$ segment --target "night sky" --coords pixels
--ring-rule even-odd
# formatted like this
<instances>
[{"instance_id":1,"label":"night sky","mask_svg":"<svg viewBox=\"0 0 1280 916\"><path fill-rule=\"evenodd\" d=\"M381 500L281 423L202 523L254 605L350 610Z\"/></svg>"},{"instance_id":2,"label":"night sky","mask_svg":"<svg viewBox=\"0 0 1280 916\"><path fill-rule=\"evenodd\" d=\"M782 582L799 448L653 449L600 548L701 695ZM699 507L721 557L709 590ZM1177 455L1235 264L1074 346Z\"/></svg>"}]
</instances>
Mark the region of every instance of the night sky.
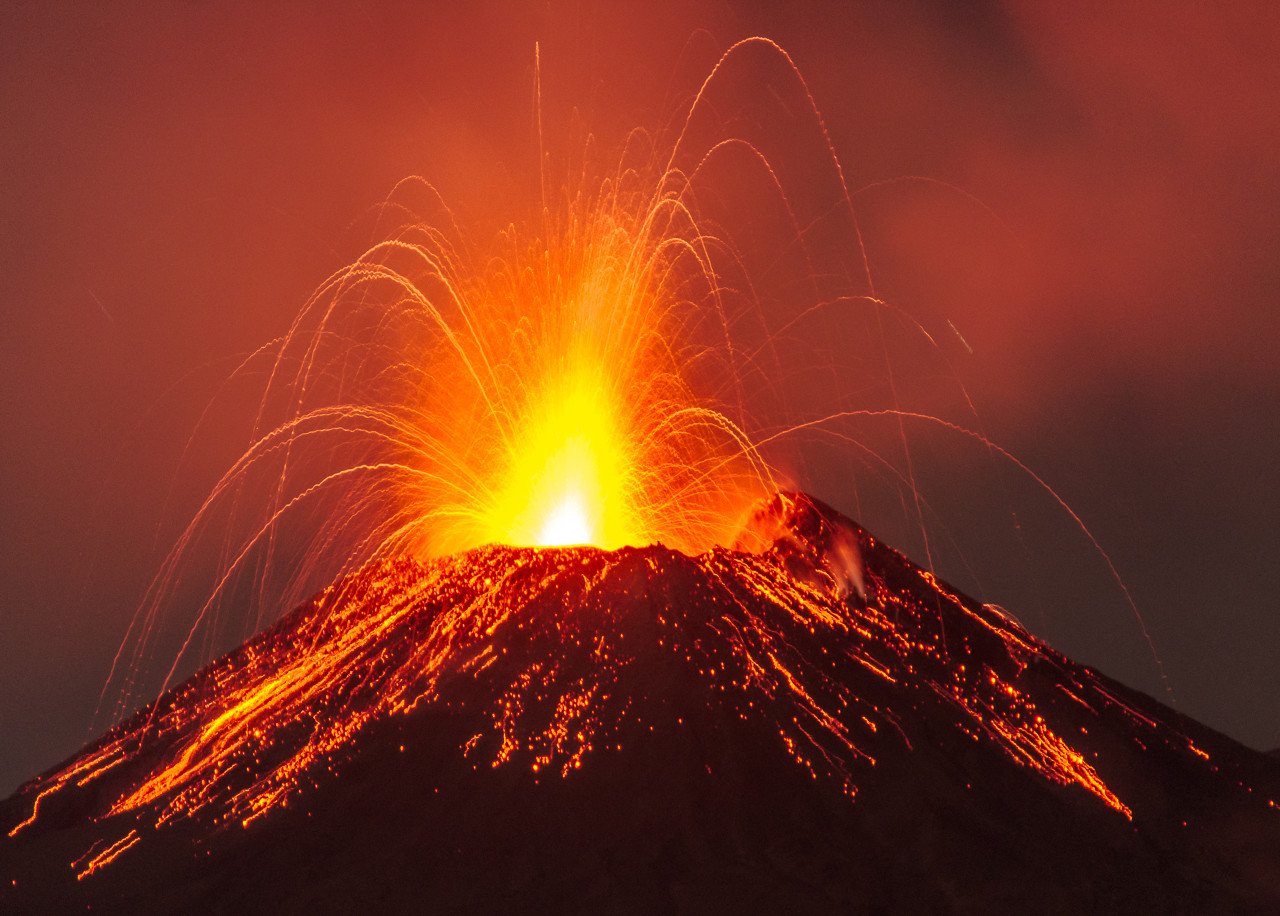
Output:
<instances>
[{"instance_id":1,"label":"night sky","mask_svg":"<svg viewBox=\"0 0 1280 916\"><path fill-rule=\"evenodd\" d=\"M107 723L92 720L112 659L151 576L202 497L241 450L258 378L223 384L243 356L284 331L307 295L370 242L371 210L409 173L431 178L466 224L500 227L537 187L532 84L534 41L541 42L546 123L586 123L606 148L635 126L668 127L725 47L745 35L768 34L788 50L809 82L850 180L878 293L935 332L945 332L952 390L964 385L977 409L967 420L1042 476L1086 522L1130 587L1180 710L1256 748L1280 747L1280 622L1272 577L1280 547L1277 303L1280 280L1280 11L1273 3L1173 10L1162 4L1078 6L927 3L733 4L660 3L627 12L568 2L471 5L464 11L377 2L320 14L300 5L184 3L93 8L10 3L0 15L1 400L0 794L59 761ZM972 442L912 429L918 482L931 507L926 526L938 572L980 599L1000 603L1057 648L1169 703L1170 696L1133 615L1099 555L1052 498ZM796 481L923 561L920 523L831 467L817 460Z\"/></svg>"}]
</instances>

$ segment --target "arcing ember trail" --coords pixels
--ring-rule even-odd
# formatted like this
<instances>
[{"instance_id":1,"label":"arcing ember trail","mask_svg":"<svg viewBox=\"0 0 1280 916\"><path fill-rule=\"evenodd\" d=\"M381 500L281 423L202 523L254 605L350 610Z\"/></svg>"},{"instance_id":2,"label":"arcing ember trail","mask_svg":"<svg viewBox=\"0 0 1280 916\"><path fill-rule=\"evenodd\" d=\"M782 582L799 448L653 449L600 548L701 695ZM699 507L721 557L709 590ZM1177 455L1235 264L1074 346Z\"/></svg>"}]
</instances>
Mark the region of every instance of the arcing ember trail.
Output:
<instances>
[{"instance_id":1,"label":"arcing ember trail","mask_svg":"<svg viewBox=\"0 0 1280 916\"><path fill-rule=\"evenodd\" d=\"M825 908L848 902L965 904L1041 899L1119 907L1126 901L1258 903L1280 892L1257 845L1280 837L1280 768L1273 762L1057 654L996 608L969 600L838 514L804 496L781 494L757 510L736 547L689 556L658 546L617 550L489 547L434 561L381 562L339 582L4 803L5 897L20 904L103 900L143 906L156 886L169 887L173 905L292 906L314 893L272 876L323 872L327 907L383 894L388 905L418 898L465 903L474 883L526 900L666 904L746 870L756 876L720 902L776 898ZM579 887L581 843L603 831L615 878L607 886ZM785 835L789 855L824 863L816 884L770 860ZM379 841L379 858L356 848L386 823L416 825ZM870 876L921 872L906 886L883 886ZM669 861L655 861L650 844L669 834ZM636 824L638 803L654 823ZM604 786L614 800L595 808Z\"/></svg>"}]
</instances>

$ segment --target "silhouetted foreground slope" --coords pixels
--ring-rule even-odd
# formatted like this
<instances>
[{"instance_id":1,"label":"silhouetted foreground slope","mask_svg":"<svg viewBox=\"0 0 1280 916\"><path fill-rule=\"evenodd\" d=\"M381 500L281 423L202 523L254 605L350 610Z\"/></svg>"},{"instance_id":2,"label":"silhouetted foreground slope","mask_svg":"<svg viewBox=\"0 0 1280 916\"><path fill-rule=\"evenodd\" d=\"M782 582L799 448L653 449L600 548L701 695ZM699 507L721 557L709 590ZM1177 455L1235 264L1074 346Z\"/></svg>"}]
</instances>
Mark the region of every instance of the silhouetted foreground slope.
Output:
<instances>
[{"instance_id":1,"label":"silhouetted foreground slope","mask_svg":"<svg viewBox=\"0 0 1280 916\"><path fill-rule=\"evenodd\" d=\"M340 582L0 805L0 910L245 911L867 911L1205 912L1280 908L1280 765L1056 653L1003 614L959 594L837 513L800 495L781 495L756 513L738 547L690 558L658 546L625 550L487 548L423 565L411 560L376 565Z\"/></svg>"}]
</instances>

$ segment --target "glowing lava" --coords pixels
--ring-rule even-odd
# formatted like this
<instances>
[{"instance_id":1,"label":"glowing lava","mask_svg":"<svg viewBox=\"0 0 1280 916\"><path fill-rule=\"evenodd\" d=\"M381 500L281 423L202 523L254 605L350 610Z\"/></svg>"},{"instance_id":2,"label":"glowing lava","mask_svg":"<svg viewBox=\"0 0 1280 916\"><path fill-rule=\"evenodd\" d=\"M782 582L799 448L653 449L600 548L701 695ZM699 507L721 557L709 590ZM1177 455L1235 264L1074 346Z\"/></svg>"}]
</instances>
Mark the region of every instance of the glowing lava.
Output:
<instances>
[{"instance_id":1,"label":"glowing lava","mask_svg":"<svg viewBox=\"0 0 1280 916\"><path fill-rule=\"evenodd\" d=\"M537 545L550 547L595 544L594 530L588 518L588 511L577 493L569 492L563 499L548 515L539 533Z\"/></svg>"},{"instance_id":2,"label":"glowing lava","mask_svg":"<svg viewBox=\"0 0 1280 916\"><path fill-rule=\"evenodd\" d=\"M636 512L626 497L633 474L626 444L628 440L615 421L620 412L596 373L572 372L549 389L518 430L503 488L491 507L488 526L496 541L521 546L557 546L592 545L608 549L643 543L644 534L636 529Z\"/></svg>"}]
</instances>

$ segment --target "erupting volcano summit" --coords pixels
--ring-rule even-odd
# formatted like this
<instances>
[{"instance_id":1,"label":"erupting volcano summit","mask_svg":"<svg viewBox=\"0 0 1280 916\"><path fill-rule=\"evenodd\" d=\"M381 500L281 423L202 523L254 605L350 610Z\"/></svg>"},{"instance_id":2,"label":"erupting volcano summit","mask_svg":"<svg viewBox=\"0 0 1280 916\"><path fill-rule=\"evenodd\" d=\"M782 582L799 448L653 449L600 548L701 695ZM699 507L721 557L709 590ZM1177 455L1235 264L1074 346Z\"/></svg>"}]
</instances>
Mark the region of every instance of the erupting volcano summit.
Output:
<instances>
[{"instance_id":1,"label":"erupting volcano summit","mask_svg":"<svg viewBox=\"0 0 1280 916\"><path fill-rule=\"evenodd\" d=\"M620 549L487 547L433 561L382 561L345 578L0 805L0 909L19 911L103 906L131 911L345 911L568 910L806 912L880 910L1197 911L1280 906L1280 765L1053 651L999 609L970 600L831 509L800 494L780 494L755 510L734 547L691 556L660 546Z\"/></svg>"}]
</instances>

